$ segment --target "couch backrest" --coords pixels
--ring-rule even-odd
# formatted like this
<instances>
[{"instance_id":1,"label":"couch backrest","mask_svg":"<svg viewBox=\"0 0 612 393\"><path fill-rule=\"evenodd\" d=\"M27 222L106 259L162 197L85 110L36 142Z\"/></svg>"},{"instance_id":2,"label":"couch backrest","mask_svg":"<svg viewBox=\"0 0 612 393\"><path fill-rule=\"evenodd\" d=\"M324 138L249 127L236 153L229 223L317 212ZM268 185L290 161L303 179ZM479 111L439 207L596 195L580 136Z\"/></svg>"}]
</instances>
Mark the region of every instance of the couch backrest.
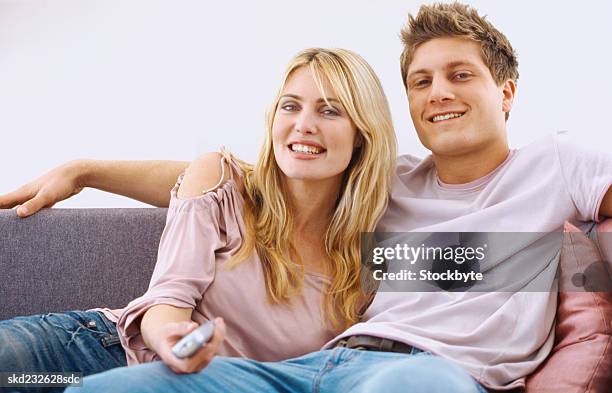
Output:
<instances>
[{"instance_id":1,"label":"couch backrest","mask_svg":"<svg viewBox=\"0 0 612 393\"><path fill-rule=\"evenodd\" d=\"M22 315L99 307L119 308L145 292L156 261L157 250L162 232L164 228L167 208L111 209L55 209L46 209L26 219L18 218L13 210L0 210L0 320Z\"/></svg>"}]
</instances>

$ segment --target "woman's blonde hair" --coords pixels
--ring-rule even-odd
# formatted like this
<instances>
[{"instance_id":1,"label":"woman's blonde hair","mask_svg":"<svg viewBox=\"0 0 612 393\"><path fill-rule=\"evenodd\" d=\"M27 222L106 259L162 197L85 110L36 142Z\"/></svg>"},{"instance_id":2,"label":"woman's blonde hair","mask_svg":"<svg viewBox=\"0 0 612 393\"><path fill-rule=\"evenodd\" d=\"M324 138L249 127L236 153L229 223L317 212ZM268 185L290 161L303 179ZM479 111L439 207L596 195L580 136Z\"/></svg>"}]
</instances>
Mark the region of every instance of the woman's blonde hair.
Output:
<instances>
[{"instance_id":1,"label":"woman's blonde hair","mask_svg":"<svg viewBox=\"0 0 612 393\"><path fill-rule=\"evenodd\" d=\"M293 58L287 66L281 86L266 117L266 134L256 164L252 166L239 161L246 183L244 189L246 234L244 243L229 265L234 266L248 259L255 248L262 262L268 296L274 303L289 302L292 295L301 290L304 272L302 263L292 261L291 254L299 259L299 246L293 244L293 218L283 180L283 175L275 159L273 150L272 127L282 91L292 73L300 67L309 67L324 98L322 81L326 79L357 128L360 145L356 147L348 167L344 173L336 205L324 238L325 250L332 263L330 268L331 282L323 307L334 328L343 328L358 321L366 298L360 282L360 258L361 232L373 231L378 220L386 208L391 178L395 166L396 140L388 103L379 80L370 66L362 57L348 50L312 48L302 51Z\"/></svg>"}]
</instances>

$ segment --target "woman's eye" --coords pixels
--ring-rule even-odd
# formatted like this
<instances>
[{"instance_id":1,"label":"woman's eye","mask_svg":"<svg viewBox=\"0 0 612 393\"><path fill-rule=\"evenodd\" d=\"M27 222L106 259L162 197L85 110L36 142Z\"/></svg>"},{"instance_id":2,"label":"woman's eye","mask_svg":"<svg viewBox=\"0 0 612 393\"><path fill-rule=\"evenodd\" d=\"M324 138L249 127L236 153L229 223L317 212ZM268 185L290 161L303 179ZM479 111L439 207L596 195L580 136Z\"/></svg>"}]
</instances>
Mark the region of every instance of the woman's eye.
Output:
<instances>
[{"instance_id":1,"label":"woman's eye","mask_svg":"<svg viewBox=\"0 0 612 393\"><path fill-rule=\"evenodd\" d=\"M337 109L330 108L326 108L322 110L323 114L331 116L337 116L339 115L339 111L335 110Z\"/></svg>"},{"instance_id":2,"label":"woman's eye","mask_svg":"<svg viewBox=\"0 0 612 393\"><path fill-rule=\"evenodd\" d=\"M281 108L282 109L286 111L294 111L296 109L296 105L292 103L286 103L282 105Z\"/></svg>"},{"instance_id":3,"label":"woman's eye","mask_svg":"<svg viewBox=\"0 0 612 393\"><path fill-rule=\"evenodd\" d=\"M429 80L425 79L415 80L414 85L416 87L423 87L428 85L429 84Z\"/></svg>"}]
</instances>

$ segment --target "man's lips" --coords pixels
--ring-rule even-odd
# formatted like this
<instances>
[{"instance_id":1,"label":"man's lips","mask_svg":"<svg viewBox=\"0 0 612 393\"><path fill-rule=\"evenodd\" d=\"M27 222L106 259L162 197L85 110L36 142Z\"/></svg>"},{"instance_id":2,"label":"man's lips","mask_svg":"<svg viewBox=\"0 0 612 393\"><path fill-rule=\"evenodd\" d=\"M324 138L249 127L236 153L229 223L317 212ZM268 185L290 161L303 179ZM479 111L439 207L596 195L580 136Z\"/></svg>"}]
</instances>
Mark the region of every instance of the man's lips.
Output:
<instances>
[{"instance_id":1,"label":"man's lips","mask_svg":"<svg viewBox=\"0 0 612 393\"><path fill-rule=\"evenodd\" d=\"M428 122L436 123L451 120L460 118L464 116L466 112L467 111L446 111L442 112L439 112L431 115L427 117Z\"/></svg>"}]
</instances>

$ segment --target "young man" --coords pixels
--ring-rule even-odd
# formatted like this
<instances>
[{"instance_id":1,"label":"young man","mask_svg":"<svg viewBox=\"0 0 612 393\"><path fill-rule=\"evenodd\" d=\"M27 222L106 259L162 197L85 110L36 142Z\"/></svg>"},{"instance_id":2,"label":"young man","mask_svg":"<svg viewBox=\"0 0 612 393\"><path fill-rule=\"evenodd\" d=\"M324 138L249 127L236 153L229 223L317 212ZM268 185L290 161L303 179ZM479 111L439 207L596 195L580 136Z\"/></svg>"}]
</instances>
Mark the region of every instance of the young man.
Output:
<instances>
[{"instance_id":1,"label":"young man","mask_svg":"<svg viewBox=\"0 0 612 393\"><path fill-rule=\"evenodd\" d=\"M423 160L408 156L400 157L388 210L378 225L381 232L554 232L566 221L596 221L612 214L612 157L577 151L555 135L518 150L508 149L506 123L512 106L518 75L516 57L508 39L470 7L454 4L423 6L402 33L404 48L401 59L402 76L408 95L411 115L421 141L433 154ZM539 291L441 292L378 292L362 320L325 346L329 349L284 362L264 363L244 359L216 358L203 372L176 377L159 363L144 364L129 369L115 369L86 379L85 391L196 391L205 387L207 391L350 391L479 392L486 388L507 389L524 386L524 379L548 356L553 344L553 327L556 305L553 278L557 260L553 258L541 259L537 244L521 243L512 257L500 258L490 271L520 272L527 263L536 274L523 284L538 283ZM4 198L6 206L24 202L29 214L79 191L81 186L92 186L163 206L167 203L166 184L171 185L186 163L112 163L78 162L58 169ZM74 167L84 168L75 176ZM136 183L142 173L150 174Z\"/></svg>"}]
</instances>

